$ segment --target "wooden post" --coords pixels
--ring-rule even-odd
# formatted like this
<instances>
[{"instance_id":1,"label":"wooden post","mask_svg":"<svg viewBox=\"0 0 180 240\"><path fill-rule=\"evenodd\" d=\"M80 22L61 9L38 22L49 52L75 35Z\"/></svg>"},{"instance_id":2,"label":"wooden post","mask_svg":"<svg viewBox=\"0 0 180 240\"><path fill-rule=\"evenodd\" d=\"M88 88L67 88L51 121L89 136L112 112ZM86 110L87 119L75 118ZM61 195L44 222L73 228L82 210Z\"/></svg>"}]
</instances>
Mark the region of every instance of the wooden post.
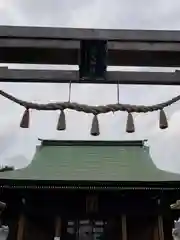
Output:
<instances>
[{"instance_id":1,"label":"wooden post","mask_svg":"<svg viewBox=\"0 0 180 240\"><path fill-rule=\"evenodd\" d=\"M159 240L159 232L158 227L157 220L156 220L153 227L153 233L154 237L153 235L153 240Z\"/></svg>"},{"instance_id":2,"label":"wooden post","mask_svg":"<svg viewBox=\"0 0 180 240\"><path fill-rule=\"evenodd\" d=\"M25 222L25 218L24 214L21 214L19 219L18 226L17 236L17 240L23 240L24 238L24 232Z\"/></svg>"},{"instance_id":3,"label":"wooden post","mask_svg":"<svg viewBox=\"0 0 180 240\"><path fill-rule=\"evenodd\" d=\"M163 219L162 215L159 215L158 218L158 230L159 240L164 240L164 236L163 223Z\"/></svg>"},{"instance_id":4,"label":"wooden post","mask_svg":"<svg viewBox=\"0 0 180 240\"><path fill-rule=\"evenodd\" d=\"M59 216L56 218L55 225L55 236L54 238L55 240L58 239L56 240L60 239L61 235L61 219Z\"/></svg>"},{"instance_id":5,"label":"wooden post","mask_svg":"<svg viewBox=\"0 0 180 240\"><path fill-rule=\"evenodd\" d=\"M127 227L126 216L124 213L122 216L122 240L127 240Z\"/></svg>"}]
</instances>

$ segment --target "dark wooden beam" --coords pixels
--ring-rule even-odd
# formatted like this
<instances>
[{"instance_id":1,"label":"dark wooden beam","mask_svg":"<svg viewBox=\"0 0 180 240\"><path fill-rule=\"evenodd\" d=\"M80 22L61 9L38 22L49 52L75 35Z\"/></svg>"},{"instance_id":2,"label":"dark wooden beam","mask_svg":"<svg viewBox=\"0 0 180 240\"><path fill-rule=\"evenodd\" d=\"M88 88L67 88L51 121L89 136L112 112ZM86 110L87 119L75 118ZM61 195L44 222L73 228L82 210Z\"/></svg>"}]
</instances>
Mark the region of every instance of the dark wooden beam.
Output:
<instances>
[{"instance_id":1,"label":"dark wooden beam","mask_svg":"<svg viewBox=\"0 0 180 240\"><path fill-rule=\"evenodd\" d=\"M0 26L0 37L18 38L45 39L67 39L71 40L92 39L106 40L115 41L140 41L144 42L148 41L157 42L180 42L180 31L175 31L153 30L125 30L99 29L67 28L63 28L41 27L32 27L10 26Z\"/></svg>"},{"instance_id":2,"label":"dark wooden beam","mask_svg":"<svg viewBox=\"0 0 180 240\"><path fill-rule=\"evenodd\" d=\"M106 84L117 84L119 81L119 84L147 84L152 85L150 84L157 85L180 85L180 71L172 72L147 72L117 71L113 71L107 72L107 76L105 80L95 80L97 79L89 80L85 80L79 81L79 71L57 70L28 70L16 69L0 68L0 82L13 82L38 83L36 82L43 83L69 83L70 81L73 83Z\"/></svg>"},{"instance_id":3,"label":"dark wooden beam","mask_svg":"<svg viewBox=\"0 0 180 240\"><path fill-rule=\"evenodd\" d=\"M80 39L103 39L108 40L108 65L113 66L153 66L176 67L180 66L180 31L166 31L144 30L110 30L88 29L49 28L45 27L20 27L0 26L0 63L19 63L42 64L66 64L79 65L79 59Z\"/></svg>"},{"instance_id":4,"label":"dark wooden beam","mask_svg":"<svg viewBox=\"0 0 180 240\"><path fill-rule=\"evenodd\" d=\"M146 142L146 140L124 141L84 141L78 140L74 141L68 140L47 140L39 139L37 140L41 141L41 145L46 146L81 146L137 146L142 147L144 146L144 142Z\"/></svg>"}]
</instances>

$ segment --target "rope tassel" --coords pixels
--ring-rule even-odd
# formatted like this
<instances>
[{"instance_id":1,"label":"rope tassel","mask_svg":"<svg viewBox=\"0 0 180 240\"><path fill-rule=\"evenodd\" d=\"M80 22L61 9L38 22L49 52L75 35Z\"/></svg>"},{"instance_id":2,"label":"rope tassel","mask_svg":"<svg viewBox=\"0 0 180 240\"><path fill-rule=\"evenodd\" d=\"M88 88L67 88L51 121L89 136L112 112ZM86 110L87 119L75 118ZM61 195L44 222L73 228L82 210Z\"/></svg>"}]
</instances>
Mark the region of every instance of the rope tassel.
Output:
<instances>
[{"instance_id":1,"label":"rope tassel","mask_svg":"<svg viewBox=\"0 0 180 240\"><path fill-rule=\"evenodd\" d=\"M126 131L127 133L131 133L135 132L134 122L132 113L128 113L127 122L126 127Z\"/></svg>"},{"instance_id":2,"label":"rope tassel","mask_svg":"<svg viewBox=\"0 0 180 240\"><path fill-rule=\"evenodd\" d=\"M66 120L64 110L61 110L60 115L58 120L57 129L58 131L62 131L66 129Z\"/></svg>"},{"instance_id":3,"label":"rope tassel","mask_svg":"<svg viewBox=\"0 0 180 240\"><path fill-rule=\"evenodd\" d=\"M161 109L160 112L159 123L159 127L160 129L164 129L168 128L168 123L166 115L163 109Z\"/></svg>"},{"instance_id":4,"label":"rope tassel","mask_svg":"<svg viewBox=\"0 0 180 240\"><path fill-rule=\"evenodd\" d=\"M137 105L125 104L119 103L119 95L118 98L118 103L114 104L111 104L95 106L73 102L74 103L70 102L70 96L68 102L56 102L44 104L37 103L24 101L15 97L15 96L11 95L0 89L0 95L9 100L21 106L24 106L26 109L22 118L20 125L21 128L29 128L29 109L33 109L45 111L56 111L59 109L61 112L57 127L57 130L65 130L66 126L65 117L63 110L68 109L73 110L78 112L82 112L90 114L91 113L96 115L96 113L100 114L104 114L110 112L124 111L128 112L128 116L126 128L126 132L131 133L135 131L133 118L131 113L133 112L140 113L144 113L156 111L160 111L159 124L160 129L164 129L168 128L168 122L163 108L170 106L174 103L180 101L180 94L164 102L152 105ZM91 135L95 136L99 135L99 125L98 121L97 116L94 116L91 131Z\"/></svg>"},{"instance_id":5,"label":"rope tassel","mask_svg":"<svg viewBox=\"0 0 180 240\"><path fill-rule=\"evenodd\" d=\"M92 122L91 133L92 136L96 136L100 135L99 124L98 118L97 115L94 115Z\"/></svg>"},{"instance_id":6,"label":"rope tassel","mask_svg":"<svg viewBox=\"0 0 180 240\"><path fill-rule=\"evenodd\" d=\"M30 113L29 115L29 109L27 108L24 113L22 117L22 119L20 123L20 127L23 128L29 128L29 119L30 115L29 117Z\"/></svg>"}]
</instances>

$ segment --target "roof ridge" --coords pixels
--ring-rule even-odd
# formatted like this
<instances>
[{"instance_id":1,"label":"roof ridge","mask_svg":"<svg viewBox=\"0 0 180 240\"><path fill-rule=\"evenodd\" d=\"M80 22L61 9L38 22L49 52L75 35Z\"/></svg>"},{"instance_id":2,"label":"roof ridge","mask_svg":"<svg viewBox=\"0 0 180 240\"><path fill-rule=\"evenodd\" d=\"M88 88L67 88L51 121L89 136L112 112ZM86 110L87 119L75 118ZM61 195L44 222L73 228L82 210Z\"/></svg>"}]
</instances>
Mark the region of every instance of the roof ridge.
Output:
<instances>
[{"instance_id":1,"label":"roof ridge","mask_svg":"<svg viewBox=\"0 0 180 240\"><path fill-rule=\"evenodd\" d=\"M55 140L37 139L41 141L41 145L44 146L129 146L144 147L144 143L148 140L118 140L120 141L114 140L112 141L108 140L101 140L97 141L91 140Z\"/></svg>"}]
</instances>

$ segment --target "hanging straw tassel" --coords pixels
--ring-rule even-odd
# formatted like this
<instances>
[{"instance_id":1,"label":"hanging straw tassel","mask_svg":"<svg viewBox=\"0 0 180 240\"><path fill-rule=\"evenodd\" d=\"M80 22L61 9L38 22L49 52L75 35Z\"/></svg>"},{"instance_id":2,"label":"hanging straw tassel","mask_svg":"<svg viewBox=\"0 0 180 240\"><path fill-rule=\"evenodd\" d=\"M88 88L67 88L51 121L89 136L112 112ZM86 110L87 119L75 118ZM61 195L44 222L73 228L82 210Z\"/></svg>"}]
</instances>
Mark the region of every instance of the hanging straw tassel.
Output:
<instances>
[{"instance_id":1,"label":"hanging straw tassel","mask_svg":"<svg viewBox=\"0 0 180 240\"><path fill-rule=\"evenodd\" d=\"M168 123L166 115L163 109L161 109L160 112L159 123L159 127L160 129L164 129L168 128Z\"/></svg>"},{"instance_id":2,"label":"hanging straw tassel","mask_svg":"<svg viewBox=\"0 0 180 240\"><path fill-rule=\"evenodd\" d=\"M60 115L58 120L57 129L58 131L62 131L66 129L66 122L64 110L61 110Z\"/></svg>"},{"instance_id":3,"label":"hanging straw tassel","mask_svg":"<svg viewBox=\"0 0 180 240\"><path fill-rule=\"evenodd\" d=\"M20 126L22 128L29 128L29 117L30 113L29 115L29 109L27 108L24 113L21 121Z\"/></svg>"},{"instance_id":4,"label":"hanging straw tassel","mask_svg":"<svg viewBox=\"0 0 180 240\"><path fill-rule=\"evenodd\" d=\"M91 131L91 135L93 136L97 136L100 135L99 124L98 118L97 115L94 115L92 123Z\"/></svg>"},{"instance_id":5,"label":"hanging straw tassel","mask_svg":"<svg viewBox=\"0 0 180 240\"><path fill-rule=\"evenodd\" d=\"M128 114L126 127L126 131L127 133L131 133L135 132L134 122L133 118L132 113L129 112Z\"/></svg>"}]
</instances>

